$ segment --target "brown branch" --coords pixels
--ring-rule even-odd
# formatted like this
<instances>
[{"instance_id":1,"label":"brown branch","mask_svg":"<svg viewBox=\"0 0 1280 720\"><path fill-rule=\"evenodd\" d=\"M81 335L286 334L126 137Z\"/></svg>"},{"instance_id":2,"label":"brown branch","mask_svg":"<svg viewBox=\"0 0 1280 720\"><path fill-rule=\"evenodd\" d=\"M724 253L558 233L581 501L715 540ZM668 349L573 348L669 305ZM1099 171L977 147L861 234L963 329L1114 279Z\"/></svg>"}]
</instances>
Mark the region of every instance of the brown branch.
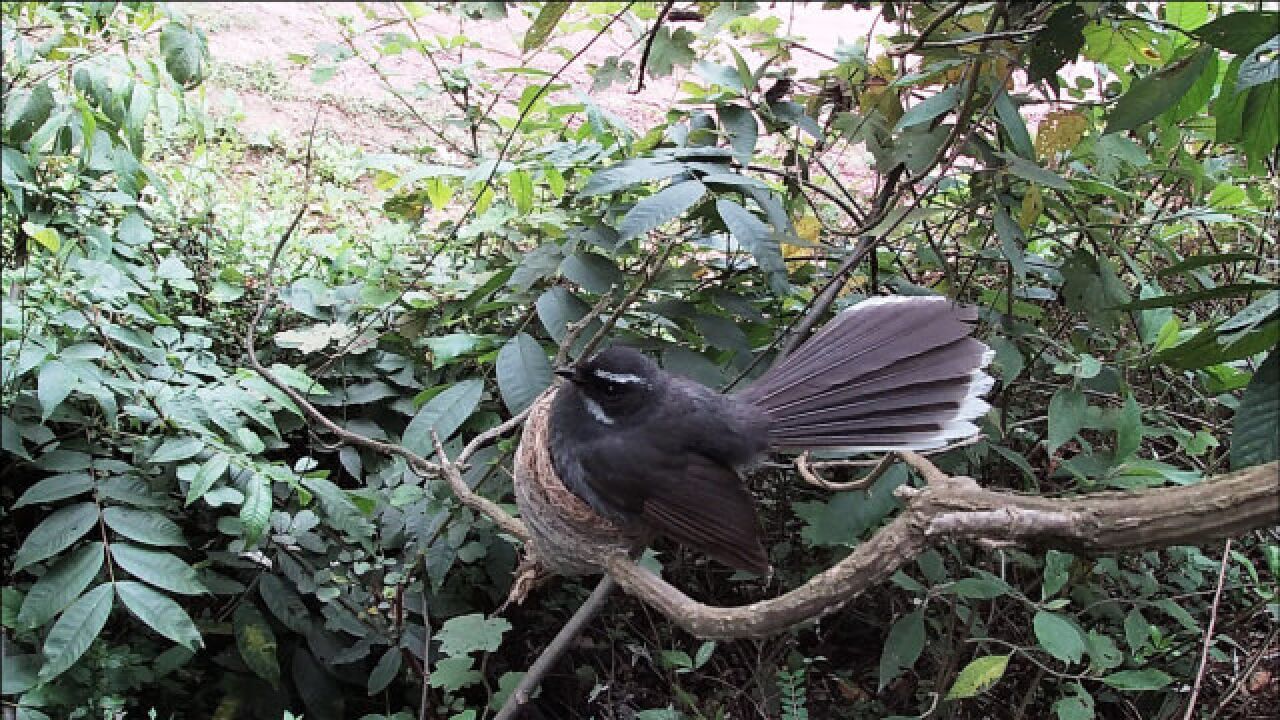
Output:
<instances>
[{"instance_id":1,"label":"brown branch","mask_svg":"<svg viewBox=\"0 0 1280 720\"><path fill-rule=\"evenodd\" d=\"M669 0L660 10L655 20L654 27L649 34L642 53L638 70L637 85L630 93L634 95L641 92L644 88L645 70L658 32L667 16L675 4L674 0Z\"/></svg>"},{"instance_id":2,"label":"brown branch","mask_svg":"<svg viewBox=\"0 0 1280 720\"><path fill-rule=\"evenodd\" d=\"M984 489L967 477L947 477L921 457L907 454L908 462L924 471L928 483L923 489L899 488L908 503L905 511L833 567L782 596L744 606L714 607L700 604L618 551L602 561L623 590L653 606L693 635L706 638L764 637L835 611L867 589L888 579L895 571L933 545L956 540L1029 544L1092 553L1199 543L1275 524L1280 516L1280 463L1273 462L1186 486L1160 488L1130 493L1100 492L1060 500Z\"/></svg>"},{"instance_id":3,"label":"brown branch","mask_svg":"<svg viewBox=\"0 0 1280 720\"><path fill-rule=\"evenodd\" d=\"M1208 664L1208 655L1211 647L1227 568L1229 564L1232 541L1229 537L1224 545L1220 569L1208 624L1205 630L1199 664L1183 720L1191 720L1201 688L1204 674Z\"/></svg>"}]
</instances>

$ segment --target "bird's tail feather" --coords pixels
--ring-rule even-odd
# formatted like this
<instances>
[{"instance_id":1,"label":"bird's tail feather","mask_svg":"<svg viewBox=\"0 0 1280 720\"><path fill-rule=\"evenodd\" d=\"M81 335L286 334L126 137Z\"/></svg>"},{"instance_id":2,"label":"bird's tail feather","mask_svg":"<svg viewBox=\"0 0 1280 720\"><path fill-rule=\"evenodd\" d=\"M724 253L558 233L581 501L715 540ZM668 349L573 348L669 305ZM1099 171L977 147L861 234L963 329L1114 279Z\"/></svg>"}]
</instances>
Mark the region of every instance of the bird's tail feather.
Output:
<instances>
[{"instance_id":1,"label":"bird's tail feather","mask_svg":"<svg viewBox=\"0 0 1280 720\"><path fill-rule=\"evenodd\" d=\"M779 449L842 449L851 451L932 450L979 432L973 422L990 408L982 398L994 381L983 372L993 353L982 343L970 337L977 309L953 304L941 296L868 299L836 317L804 345L740 393L739 398L762 408L770 421L770 444Z\"/></svg>"}]
</instances>

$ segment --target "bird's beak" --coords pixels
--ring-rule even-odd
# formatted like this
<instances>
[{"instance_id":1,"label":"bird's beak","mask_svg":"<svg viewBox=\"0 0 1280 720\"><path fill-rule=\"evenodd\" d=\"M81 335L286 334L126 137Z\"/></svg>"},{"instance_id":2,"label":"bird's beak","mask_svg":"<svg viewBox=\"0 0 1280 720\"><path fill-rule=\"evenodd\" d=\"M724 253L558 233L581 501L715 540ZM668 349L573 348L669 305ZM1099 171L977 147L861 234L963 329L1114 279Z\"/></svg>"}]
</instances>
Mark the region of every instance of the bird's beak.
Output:
<instances>
[{"instance_id":1,"label":"bird's beak","mask_svg":"<svg viewBox=\"0 0 1280 720\"><path fill-rule=\"evenodd\" d=\"M562 366L555 369L554 373L559 376L574 382L577 375L576 369L572 366Z\"/></svg>"}]
</instances>

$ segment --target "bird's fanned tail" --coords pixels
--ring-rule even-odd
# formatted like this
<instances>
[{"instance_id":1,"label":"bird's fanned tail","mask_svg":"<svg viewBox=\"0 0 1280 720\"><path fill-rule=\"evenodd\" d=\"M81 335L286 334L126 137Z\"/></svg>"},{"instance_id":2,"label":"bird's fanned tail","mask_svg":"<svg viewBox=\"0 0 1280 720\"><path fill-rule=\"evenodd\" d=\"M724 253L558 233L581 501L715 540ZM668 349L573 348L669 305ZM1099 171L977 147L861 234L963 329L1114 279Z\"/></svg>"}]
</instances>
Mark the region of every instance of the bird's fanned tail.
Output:
<instances>
[{"instance_id":1,"label":"bird's fanned tail","mask_svg":"<svg viewBox=\"0 0 1280 720\"><path fill-rule=\"evenodd\" d=\"M736 397L762 409L769 418L770 445L779 449L845 449L851 451L923 450L935 449L979 432L973 422L990 408L982 398L994 381L982 371L993 355L987 346L970 336L977 309L954 304L944 297L899 297L869 299L840 314L784 361L770 370Z\"/></svg>"}]
</instances>

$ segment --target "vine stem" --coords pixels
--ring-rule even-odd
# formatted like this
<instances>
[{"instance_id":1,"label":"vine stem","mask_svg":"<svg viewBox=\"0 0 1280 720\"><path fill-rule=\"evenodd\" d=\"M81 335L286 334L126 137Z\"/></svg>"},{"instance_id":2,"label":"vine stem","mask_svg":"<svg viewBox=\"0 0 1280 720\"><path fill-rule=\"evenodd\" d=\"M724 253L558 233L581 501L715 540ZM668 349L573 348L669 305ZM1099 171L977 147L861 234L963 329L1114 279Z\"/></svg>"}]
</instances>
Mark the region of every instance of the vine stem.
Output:
<instances>
[{"instance_id":1,"label":"vine stem","mask_svg":"<svg viewBox=\"0 0 1280 720\"><path fill-rule=\"evenodd\" d=\"M1184 720L1191 720L1195 709L1208 661L1208 655L1211 646L1223 589L1224 585L1226 570L1229 563L1232 544L1232 539L1228 538L1224 543L1223 554L1213 602L1211 606L1210 617L1204 635L1199 666L1188 701Z\"/></svg>"}]
</instances>

